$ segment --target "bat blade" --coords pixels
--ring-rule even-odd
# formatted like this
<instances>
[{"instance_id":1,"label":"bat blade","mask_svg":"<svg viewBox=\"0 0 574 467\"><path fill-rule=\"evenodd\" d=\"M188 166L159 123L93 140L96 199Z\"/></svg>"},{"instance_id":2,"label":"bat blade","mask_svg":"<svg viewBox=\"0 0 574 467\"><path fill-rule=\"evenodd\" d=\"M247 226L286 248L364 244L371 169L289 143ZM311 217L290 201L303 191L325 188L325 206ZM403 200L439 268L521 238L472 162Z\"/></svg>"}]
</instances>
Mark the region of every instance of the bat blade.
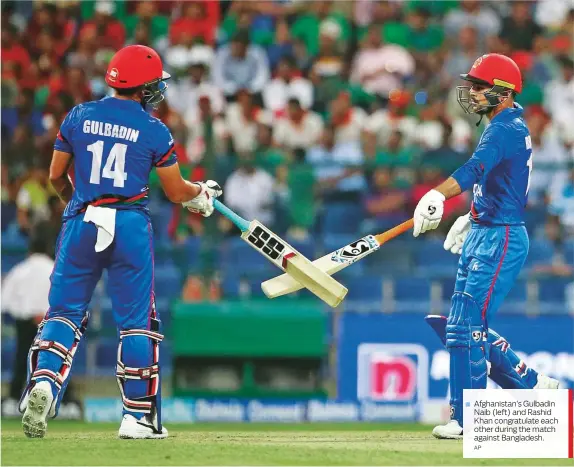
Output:
<instances>
[{"instance_id":1,"label":"bat blade","mask_svg":"<svg viewBox=\"0 0 574 467\"><path fill-rule=\"evenodd\" d=\"M324 273L330 276L336 273L377 250L381 246L374 236L368 235L343 247L315 260L312 264ZM268 280L262 283L262 289L266 296L270 298L274 298L300 290L304 286L292 275L284 274Z\"/></svg>"},{"instance_id":2,"label":"bat blade","mask_svg":"<svg viewBox=\"0 0 574 467\"><path fill-rule=\"evenodd\" d=\"M301 288L305 287L319 298L332 307L338 306L347 294L348 289L314 264L304 256L258 221L254 220L249 224L249 228L241 234L241 238L266 257L286 273L285 276L289 277Z\"/></svg>"}]
</instances>

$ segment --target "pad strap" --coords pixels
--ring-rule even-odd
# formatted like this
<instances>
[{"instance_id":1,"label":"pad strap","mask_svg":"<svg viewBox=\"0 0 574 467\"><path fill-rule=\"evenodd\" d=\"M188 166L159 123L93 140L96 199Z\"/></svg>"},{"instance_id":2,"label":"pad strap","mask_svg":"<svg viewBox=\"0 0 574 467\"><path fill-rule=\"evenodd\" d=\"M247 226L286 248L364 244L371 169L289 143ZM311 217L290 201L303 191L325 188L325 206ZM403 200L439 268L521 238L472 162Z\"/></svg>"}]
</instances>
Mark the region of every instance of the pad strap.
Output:
<instances>
[{"instance_id":1,"label":"pad strap","mask_svg":"<svg viewBox=\"0 0 574 467\"><path fill-rule=\"evenodd\" d=\"M163 340L164 336L158 332L142 329L132 329L120 331L120 341L118 347L116 372L124 409L129 411L143 413L147 414L152 412L153 402L151 399L155 397L158 391L159 371L159 343ZM152 340L153 346L153 362L151 366L141 368L125 366L122 360L122 355L123 339L137 336L143 336ZM126 380L149 380L148 391L147 395L143 398L139 400L131 399L126 396L124 388Z\"/></svg>"},{"instance_id":2,"label":"pad strap","mask_svg":"<svg viewBox=\"0 0 574 467\"><path fill-rule=\"evenodd\" d=\"M44 318L38 327L38 332L28 354L28 369L29 379L26 388L20 401L20 410L23 410L23 401L27 399L27 394L38 379L48 379L56 386L57 393L50 411L49 415L53 417L57 416L57 407L59 403L61 390L67 385L67 380L70 374L71 369L74 357L87 326L89 318L89 314L87 311L78 328L69 318L62 317ZM67 326L73 331L74 339L69 349L59 341L43 339L41 337L43 328L50 322L57 322L62 323ZM37 368L39 353L43 351L51 352L63 360L58 371L54 371L46 368Z\"/></svg>"}]
</instances>

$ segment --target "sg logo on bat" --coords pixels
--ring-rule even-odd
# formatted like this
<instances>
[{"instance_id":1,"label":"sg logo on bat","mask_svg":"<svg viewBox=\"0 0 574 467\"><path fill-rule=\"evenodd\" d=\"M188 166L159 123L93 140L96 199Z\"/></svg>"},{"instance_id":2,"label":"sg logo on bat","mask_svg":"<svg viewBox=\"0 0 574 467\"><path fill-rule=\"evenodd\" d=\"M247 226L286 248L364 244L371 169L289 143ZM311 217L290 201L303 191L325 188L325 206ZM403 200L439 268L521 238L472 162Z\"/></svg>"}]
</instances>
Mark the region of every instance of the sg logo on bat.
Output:
<instances>
[{"instance_id":1,"label":"sg logo on bat","mask_svg":"<svg viewBox=\"0 0 574 467\"><path fill-rule=\"evenodd\" d=\"M342 263L352 263L366 255L376 250L379 246L376 240L373 236L369 235L349 244L333 253L331 260Z\"/></svg>"},{"instance_id":2,"label":"sg logo on bat","mask_svg":"<svg viewBox=\"0 0 574 467\"><path fill-rule=\"evenodd\" d=\"M285 249L285 245L270 233L260 226L256 226L247 238L248 241L267 256L273 260L277 260Z\"/></svg>"}]
</instances>

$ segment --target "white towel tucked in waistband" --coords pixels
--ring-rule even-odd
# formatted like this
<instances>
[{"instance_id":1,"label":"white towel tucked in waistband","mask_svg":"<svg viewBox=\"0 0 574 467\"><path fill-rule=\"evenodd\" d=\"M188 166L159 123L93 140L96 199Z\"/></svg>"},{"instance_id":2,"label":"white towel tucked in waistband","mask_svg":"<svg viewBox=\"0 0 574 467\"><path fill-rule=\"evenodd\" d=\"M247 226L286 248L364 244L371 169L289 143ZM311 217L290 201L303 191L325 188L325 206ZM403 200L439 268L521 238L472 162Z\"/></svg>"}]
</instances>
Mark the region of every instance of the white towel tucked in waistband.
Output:
<instances>
[{"instance_id":1,"label":"white towel tucked in waistband","mask_svg":"<svg viewBox=\"0 0 574 467\"><path fill-rule=\"evenodd\" d=\"M89 205L86 210L83 221L86 222L92 222L98 227L97 240L95 246L95 251L100 252L106 249L113 241L115 233L115 229L116 209L93 206Z\"/></svg>"}]
</instances>

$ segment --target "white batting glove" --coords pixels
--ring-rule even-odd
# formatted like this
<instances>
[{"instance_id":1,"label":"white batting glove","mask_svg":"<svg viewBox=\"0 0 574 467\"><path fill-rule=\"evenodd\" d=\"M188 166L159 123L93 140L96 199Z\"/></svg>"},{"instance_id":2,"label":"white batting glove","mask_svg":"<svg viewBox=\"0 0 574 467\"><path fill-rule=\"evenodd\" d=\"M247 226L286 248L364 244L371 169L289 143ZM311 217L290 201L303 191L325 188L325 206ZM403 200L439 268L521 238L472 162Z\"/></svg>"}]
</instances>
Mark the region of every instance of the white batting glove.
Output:
<instances>
[{"instance_id":1,"label":"white batting glove","mask_svg":"<svg viewBox=\"0 0 574 467\"><path fill-rule=\"evenodd\" d=\"M214 209L213 203L215 199L221 195L223 191L219 184L211 179L206 182L193 182L201 187L201 192L196 197L189 201L182 203L183 207L192 212L201 214L205 217L209 217L213 213Z\"/></svg>"},{"instance_id":2,"label":"white batting glove","mask_svg":"<svg viewBox=\"0 0 574 467\"><path fill-rule=\"evenodd\" d=\"M424 195L418 203L415 209L413 217L414 223L414 227L413 236L417 238L420 234L437 228L443 216L445 196L439 192L433 189Z\"/></svg>"},{"instance_id":3,"label":"white batting glove","mask_svg":"<svg viewBox=\"0 0 574 467\"><path fill-rule=\"evenodd\" d=\"M468 214L458 217L450 229L446 237L444 244L444 249L450 251L454 254L461 254L464 242L471 228L470 212Z\"/></svg>"}]
</instances>

